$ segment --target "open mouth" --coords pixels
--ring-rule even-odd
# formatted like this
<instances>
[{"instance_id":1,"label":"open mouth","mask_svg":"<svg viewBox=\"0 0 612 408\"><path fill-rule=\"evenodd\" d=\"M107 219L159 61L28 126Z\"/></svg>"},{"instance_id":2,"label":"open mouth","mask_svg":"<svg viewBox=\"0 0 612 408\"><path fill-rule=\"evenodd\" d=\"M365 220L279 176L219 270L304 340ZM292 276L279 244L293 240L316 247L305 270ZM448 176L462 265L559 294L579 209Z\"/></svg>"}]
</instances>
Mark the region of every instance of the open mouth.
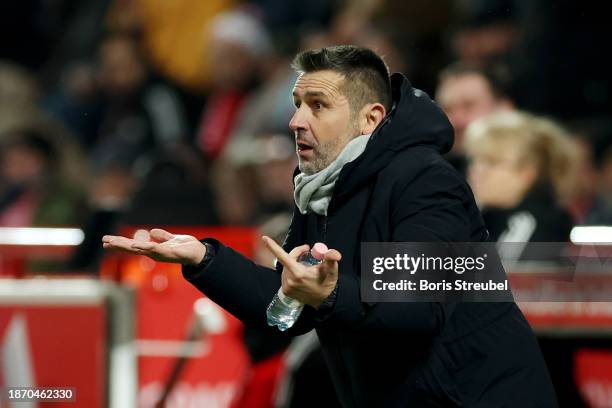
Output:
<instances>
[{"instance_id":1,"label":"open mouth","mask_svg":"<svg viewBox=\"0 0 612 408\"><path fill-rule=\"evenodd\" d=\"M302 152L312 150L312 146L302 142L297 142L297 148L298 152Z\"/></svg>"}]
</instances>

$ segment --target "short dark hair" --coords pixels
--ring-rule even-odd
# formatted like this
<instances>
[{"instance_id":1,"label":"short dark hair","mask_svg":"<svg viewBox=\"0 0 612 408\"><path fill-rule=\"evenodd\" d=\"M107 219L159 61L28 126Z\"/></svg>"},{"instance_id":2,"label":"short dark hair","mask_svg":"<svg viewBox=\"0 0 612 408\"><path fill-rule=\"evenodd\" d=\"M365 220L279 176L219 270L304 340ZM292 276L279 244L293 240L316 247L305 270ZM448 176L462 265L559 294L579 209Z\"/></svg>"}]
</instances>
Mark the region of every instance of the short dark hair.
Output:
<instances>
[{"instance_id":1,"label":"short dark hair","mask_svg":"<svg viewBox=\"0 0 612 408\"><path fill-rule=\"evenodd\" d=\"M493 63L483 67L460 63L454 63L441 71L438 78L439 85L444 81L450 78L459 77L469 75L478 75L484 78L488 84L494 96L499 99L512 99L512 90L511 75L508 67L500 63Z\"/></svg>"},{"instance_id":2,"label":"short dark hair","mask_svg":"<svg viewBox=\"0 0 612 408\"><path fill-rule=\"evenodd\" d=\"M293 60L292 67L299 73L307 73L325 70L331 70L344 75L344 82L341 87L343 94L348 97L352 111L356 112L368 103L380 102L388 112L391 106L391 85L388 67L380 56L370 49L351 45L339 45L301 52Z\"/></svg>"}]
</instances>

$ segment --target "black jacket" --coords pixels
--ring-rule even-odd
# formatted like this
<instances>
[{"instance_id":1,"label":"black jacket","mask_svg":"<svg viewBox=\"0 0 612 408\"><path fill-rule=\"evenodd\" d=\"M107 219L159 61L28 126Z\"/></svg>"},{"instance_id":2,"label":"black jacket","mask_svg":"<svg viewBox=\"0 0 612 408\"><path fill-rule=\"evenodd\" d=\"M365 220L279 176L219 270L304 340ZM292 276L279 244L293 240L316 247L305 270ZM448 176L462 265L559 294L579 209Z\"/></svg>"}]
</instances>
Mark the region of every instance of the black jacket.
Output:
<instances>
[{"instance_id":1,"label":"black jacket","mask_svg":"<svg viewBox=\"0 0 612 408\"><path fill-rule=\"evenodd\" d=\"M556 405L550 381L533 334L514 303L466 303L455 305L432 303L389 303L365 304L360 301L360 242L481 241L487 239L487 233L469 187L441 155L449 150L453 141L452 128L445 116L426 94L413 88L403 76L395 73L392 77L394 107L371 137L364 153L341 170L326 217L314 214L302 215L296 209L284 247L287 251L305 243L324 242L341 253L336 301L331 310L317 311L307 305L295 326L288 331L292 336L316 329L339 399L344 407L463 406L477 407L514 406L552 407ZM184 268L185 277L212 299L247 324L266 325L266 307L280 286L280 271L260 267L215 240L205 240L216 247L216 255L203 271Z\"/></svg>"}]
</instances>

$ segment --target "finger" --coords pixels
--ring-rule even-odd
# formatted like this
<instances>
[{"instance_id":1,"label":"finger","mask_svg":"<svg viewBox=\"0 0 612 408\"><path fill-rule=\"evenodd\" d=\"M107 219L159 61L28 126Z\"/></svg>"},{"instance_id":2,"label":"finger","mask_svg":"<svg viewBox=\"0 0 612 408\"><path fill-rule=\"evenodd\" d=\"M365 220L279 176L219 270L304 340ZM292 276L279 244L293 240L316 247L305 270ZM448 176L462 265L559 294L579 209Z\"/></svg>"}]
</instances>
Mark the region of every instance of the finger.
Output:
<instances>
[{"instance_id":1,"label":"finger","mask_svg":"<svg viewBox=\"0 0 612 408\"><path fill-rule=\"evenodd\" d=\"M154 242L136 242L131 245L131 248L148 251L152 251L160 244L158 244Z\"/></svg>"},{"instance_id":2,"label":"finger","mask_svg":"<svg viewBox=\"0 0 612 408\"><path fill-rule=\"evenodd\" d=\"M334 249L329 249L324 255L324 261L338 262L341 260L342 256L339 251L338 251Z\"/></svg>"},{"instance_id":3,"label":"finger","mask_svg":"<svg viewBox=\"0 0 612 408\"><path fill-rule=\"evenodd\" d=\"M310 249L309 245L305 244L305 245L300 246L293 249L291 251L289 254L289 256L293 259L297 260L298 257L309 250Z\"/></svg>"},{"instance_id":4,"label":"finger","mask_svg":"<svg viewBox=\"0 0 612 408\"><path fill-rule=\"evenodd\" d=\"M109 237L105 237L104 236L103 241L111 247L117 249L122 249L127 250L131 249L131 246L134 242L134 240L127 238L119 236L111 236Z\"/></svg>"},{"instance_id":5,"label":"finger","mask_svg":"<svg viewBox=\"0 0 612 408\"><path fill-rule=\"evenodd\" d=\"M133 236L133 240L136 241L141 242L145 242L150 241L150 236L149 231L148 231L144 229L140 229L136 230Z\"/></svg>"},{"instance_id":6,"label":"finger","mask_svg":"<svg viewBox=\"0 0 612 408\"><path fill-rule=\"evenodd\" d=\"M327 251L324 255L323 262L323 269L327 275L327 273L337 273L337 265L339 261L340 261L342 257L340 253L336 250L331 249Z\"/></svg>"},{"instance_id":7,"label":"finger","mask_svg":"<svg viewBox=\"0 0 612 408\"><path fill-rule=\"evenodd\" d=\"M167 241L175 238L175 236L169 232L162 229L157 228L150 230L150 236L153 241L160 242L165 242Z\"/></svg>"},{"instance_id":8,"label":"finger","mask_svg":"<svg viewBox=\"0 0 612 408\"><path fill-rule=\"evenodd\" d=\"M106 235L102 237L102 242L107 243L108 243L117 238L123 238L119 236L108 235Z\"/></svg>"},{"instance_id":9,"label":"finger","mask_svg":"<svg viewBox=\"0 0 612 408\"><path fill-rule=\"evenodd\" d=\"M278 260L280 262L285 266L287 266L293 262L294 262L293 258L288 254L273 240L267 236L263 236L262 239L265 244L268 248L275 256Z\"/></svg>"},{"instance_id":10,"label":"finger","mask_svg":"<svg viewBox=\"0 0 612 408\"><path fill-rule=\"evenodd\" d=\"M122 237L116 237L108 242L103 243L103 249L115 250L125 252L132 254L136 254L140 253L139 250L131 247L133 240Z\"/></svg>"}]
</instances>

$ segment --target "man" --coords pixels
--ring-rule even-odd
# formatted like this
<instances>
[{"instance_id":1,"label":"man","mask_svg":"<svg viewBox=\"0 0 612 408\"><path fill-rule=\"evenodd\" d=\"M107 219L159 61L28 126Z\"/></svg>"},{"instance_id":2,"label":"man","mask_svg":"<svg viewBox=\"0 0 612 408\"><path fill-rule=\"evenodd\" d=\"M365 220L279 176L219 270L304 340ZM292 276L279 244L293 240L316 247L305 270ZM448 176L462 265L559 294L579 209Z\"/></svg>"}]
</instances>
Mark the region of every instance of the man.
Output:
<instances>
[{"instance_id":1,"label":"man","mask_svg":"<svg viewBox=\"0 0 612 408\"><path fill-rule=\"evenodd\" d=\"M448 120L426 94L413 88L400 73L389 77L385 63L371 50L350 46L338 46L300 53L293 62L299 74L293 93L296 111L289 124L295 135L299 164L294 181L296 206L288 235L282 248L265 236L263 240L278 259L276 270L258 266L216 240L173 235L160 229L152 229L150 242L138 242L122 237L105 236L103 246L149 256L156 260L183 263L183 276L215 301L247 324L266 325L266 308L281 284L285 294L306 304L301 316L287 334L298 335L316 328L338 397L343 407L426 407L471 406L555 407L557 402L533 333L514 303L363 303L360 298L360 242L482 241L488 236L468 186L440 155L450 150L454 136ZM321 265L307 268L296 261L298 255L320 240L330 247Z\"/></svg>"},{"instance_id":2,"label":"man","mask_svg":"<svg viewBox=\"0 0 612 408\"><path fill-rule=\"evenodd\" d=\"M452 151L446 157L457 170L465 175L466 163L463 150L464 133L469 124L475 120L488 115L498 110L513 109L514 105L509 95L507 74L502 65L494 65L484 68L460 64L455 64L448 67L441 72L436 93L436 101L448 117L455 131L455 141Z\"/></svg>"}]
</instances>

